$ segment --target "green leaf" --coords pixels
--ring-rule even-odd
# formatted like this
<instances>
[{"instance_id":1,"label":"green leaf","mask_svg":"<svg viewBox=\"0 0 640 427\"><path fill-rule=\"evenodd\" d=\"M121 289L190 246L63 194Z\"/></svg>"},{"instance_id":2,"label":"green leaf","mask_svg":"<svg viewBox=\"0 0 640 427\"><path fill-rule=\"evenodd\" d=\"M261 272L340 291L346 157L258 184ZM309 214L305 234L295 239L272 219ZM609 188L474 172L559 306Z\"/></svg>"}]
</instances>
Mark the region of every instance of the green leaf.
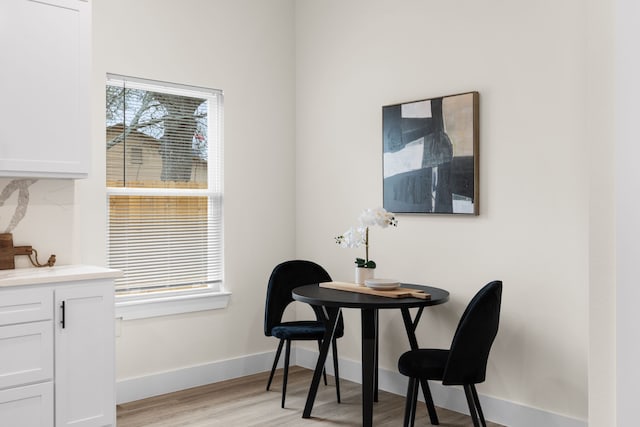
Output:
<instances>
[{"instance_id":1,"label":"green leaf","mask_svg":"<svg viewBox=\"0 0 640 427\"><path fill-rule=\"evenodd\" d=\"M363 258L356 258L355 262L357 266L357 267L364 268L376 268L376 263L372 260L367 261Z\"/></svg>"}]
</instances>

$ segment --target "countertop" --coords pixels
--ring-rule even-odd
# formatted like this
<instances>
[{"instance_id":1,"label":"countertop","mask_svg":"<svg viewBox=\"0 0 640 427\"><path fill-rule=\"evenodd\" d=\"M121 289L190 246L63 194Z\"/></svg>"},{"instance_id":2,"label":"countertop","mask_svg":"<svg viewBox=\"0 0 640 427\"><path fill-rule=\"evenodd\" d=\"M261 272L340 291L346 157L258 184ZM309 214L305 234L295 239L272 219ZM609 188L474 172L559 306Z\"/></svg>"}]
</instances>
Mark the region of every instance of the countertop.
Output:
<instances>
[{"instance_id":1,"label":"countertop","mask_svg":"<svg viewBox=\"0 0 640 427\"><path fill-rule=\"evenodd\" d=\"M107 268L89 265L63 265L61 266L34 268L36 267L15 269L9 270L0 270L0 288L14 286L56 283L121 277L122 271Z\"/></svg>"}]
</instances>

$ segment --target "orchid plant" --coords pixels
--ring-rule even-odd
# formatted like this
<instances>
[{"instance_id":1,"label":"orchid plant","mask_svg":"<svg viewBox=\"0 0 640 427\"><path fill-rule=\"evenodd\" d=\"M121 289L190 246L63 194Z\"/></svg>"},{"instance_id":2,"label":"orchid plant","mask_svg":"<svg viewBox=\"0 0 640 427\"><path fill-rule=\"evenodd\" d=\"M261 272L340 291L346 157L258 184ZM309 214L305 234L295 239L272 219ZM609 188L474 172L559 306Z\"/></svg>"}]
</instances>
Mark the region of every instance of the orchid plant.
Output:
<instances>
[{"instance_id":1,"label":"orchid plant","mask_svg":"<svg viewBox=\"0 0 640 427\"><path fill-rule=\"evenodd\" d=\"M359 226L352 226L343 234L335 238L336 243L345 248L351 248L365 246L365 258L356 258L355 262L358 267L376 269L376 263L369 259L369 227L378 225L383 228L390 226L397 227L397 221L394 214L385 210L384 208L376 208L374 209L368 208L363 211L359 217Z\"/></svg>"}]
</instances>

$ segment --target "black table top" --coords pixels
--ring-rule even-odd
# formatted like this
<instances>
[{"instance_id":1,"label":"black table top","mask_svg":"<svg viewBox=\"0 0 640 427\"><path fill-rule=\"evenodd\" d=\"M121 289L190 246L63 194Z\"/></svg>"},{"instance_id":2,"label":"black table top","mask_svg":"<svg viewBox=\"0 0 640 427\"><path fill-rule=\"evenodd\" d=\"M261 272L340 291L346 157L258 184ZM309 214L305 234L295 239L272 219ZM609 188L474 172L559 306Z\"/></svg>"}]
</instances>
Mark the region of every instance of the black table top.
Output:
<instances>
[{"instance_id":1,"label":"black table top","mask_svg":"<svg viewBox=\"0 0 640 427\"><path fill-rule=\"evenodd\" d=\"M296 288L292 291L292 295L295 300L307 303L313 305L319 305L331 307L338 307L368 309L405 308L429 306L442 304L448 301L449 297L449 292L443 289L429 286L402 283L401 287L407 288L420 289L431 295L431 299L407 298L392 298L366 294L319 287L318 284L305 285Z\"/></svg>"}]
</instances>

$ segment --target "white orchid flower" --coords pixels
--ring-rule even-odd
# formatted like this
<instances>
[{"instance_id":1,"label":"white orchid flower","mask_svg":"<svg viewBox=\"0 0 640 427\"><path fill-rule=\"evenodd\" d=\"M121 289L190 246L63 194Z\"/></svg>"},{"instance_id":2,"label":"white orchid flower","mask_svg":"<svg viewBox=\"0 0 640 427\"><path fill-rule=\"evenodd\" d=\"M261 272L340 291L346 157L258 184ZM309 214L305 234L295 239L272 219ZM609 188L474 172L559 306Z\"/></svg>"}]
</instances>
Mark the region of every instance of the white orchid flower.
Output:
<instances>
[{"instance_id":1,"label":"white orchid flower","mask_svg":"<svg viewBox=\"0 0 640 427\"><path fill-rule=\"evenodd\" d=\"M336 238L336 242L343 248L350 248L359 247L366 244L366 227L351 227L345 232Z\"/></svg>"},{"instance_id":2,"label":"white orchid flower","mask_svg":"<svg viewBox=\"0 0 640 427\"><path fill-rule=\"evenodd\" d=\"M377 208L373 209L369 208L363 211L359 218L361 224L366 227L377 225L385 229L388 225L397 226L397 221L394 214L385 210L384 208Z\"/></svg>"},{"instance_id":3,"label":"white orchid flower","mask_svg":"<svg viewBox=\"0 0 640 427\"><path fill-rule=\"evenodd\" d=\"M375 262L369 259L369 227L377 225L383 228L390 226L397 226L397 221L394 214L385 210L384 208L377 208L373 209L369 208L363 211L359 218L360 226L350 228L343 234L334 238L337 244L344 248L351 248L365 246L365 258L356 258L356 263L358 267L371 268L376 268Z\"/></svg>"}]
</instances>

